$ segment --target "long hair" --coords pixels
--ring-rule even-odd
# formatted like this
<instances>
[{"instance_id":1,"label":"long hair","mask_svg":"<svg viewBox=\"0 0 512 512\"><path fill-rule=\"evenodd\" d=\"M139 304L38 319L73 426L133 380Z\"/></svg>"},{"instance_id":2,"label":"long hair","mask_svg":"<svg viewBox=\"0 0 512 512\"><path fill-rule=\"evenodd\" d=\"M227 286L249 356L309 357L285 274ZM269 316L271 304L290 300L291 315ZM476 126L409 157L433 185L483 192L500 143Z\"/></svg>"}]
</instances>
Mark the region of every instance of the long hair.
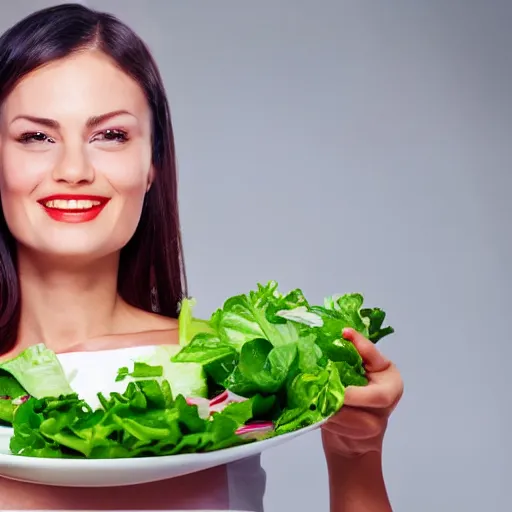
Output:
<instances>
[{"instance_id":1,"label":"long hair","mask_svg":"<svg viewBox=\"0 0 512 512\"><path fill-rule=\"evenodd\" d=\"M177 175L173 132L167 98L158 68L144 42L127 26L114 16L93 10L78 4L63 4L38 11L21 20L0 37L0 105L20 80L28 73L52 61L64 58L75 52L90 49L97 49L112 58L123 71L136 80L144 92L152 112L152 161L155 171L155 180L146 197L139 224L132 238L121 251L118 281L118 292L125 301L136 307L170 317L177 317L180 302L187 292L180 227L177 191ZM20 317L20 289L17 271L16 245L0 207L0 353L8 351L16 341Z\"/></svg>"}]
</instances>

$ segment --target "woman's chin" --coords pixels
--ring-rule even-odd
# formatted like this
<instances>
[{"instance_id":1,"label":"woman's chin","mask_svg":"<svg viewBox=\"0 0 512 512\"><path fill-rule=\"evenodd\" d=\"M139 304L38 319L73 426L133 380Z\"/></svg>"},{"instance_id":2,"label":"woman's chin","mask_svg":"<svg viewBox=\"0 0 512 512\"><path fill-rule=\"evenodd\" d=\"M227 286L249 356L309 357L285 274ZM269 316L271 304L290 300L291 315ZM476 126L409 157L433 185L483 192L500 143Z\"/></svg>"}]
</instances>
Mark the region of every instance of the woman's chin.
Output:
<instances>
[{"instance_id":1,"label":"woman's chin","mask_svg":"<svg viewBox=\"0 0 512 512\"><path fill-rule=\"evenodd\" d=\"M23 253L27 257L32 260L32 265L37 266L39 264L46 266L51 265L57 269L61 269L66 266L76 267L85 265L107 259L117 259L122 246L110 244L91 244L90 242L81 244L57 244L50 247L38 247L20 251L20 257L23 258Z\"/></svg>"}]
</instances>

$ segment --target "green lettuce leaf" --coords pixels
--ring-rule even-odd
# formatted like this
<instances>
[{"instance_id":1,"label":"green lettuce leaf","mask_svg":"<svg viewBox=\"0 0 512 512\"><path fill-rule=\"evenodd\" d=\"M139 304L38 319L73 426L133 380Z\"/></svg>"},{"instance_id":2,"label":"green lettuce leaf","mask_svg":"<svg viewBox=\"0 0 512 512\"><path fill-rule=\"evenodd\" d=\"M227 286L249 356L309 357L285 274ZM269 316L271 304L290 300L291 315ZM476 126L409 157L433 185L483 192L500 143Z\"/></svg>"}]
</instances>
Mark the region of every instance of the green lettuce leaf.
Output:
<instances>
[{"instance_id":1,"label":"green lettuce leaf","mask_svg":"<svg viewBox=\"0 0 512 512\"><path fill-rule=\"evenodd\" d=\"M187 346L195 336L200 333L213 333L214 331L210 326L208 321L193 317L193 309L196 303L195 299L185 299L180 303L179 326L179 342L180 346Z\"/></svg>"},{"instance_id":2,"label":"green lettuce leaf","mask_svg":"<svg viewBox=\"0 0 512 512\"><path fill-rule=\"evenodd\" d=\"M386 336L394 333L394 330L392 326L383 327L384 319L385 321L386 314L381 308L365 308L360 310L360 313L363 318L367 319L368 331L368 339L374 343L376 343Z\"/></svg>"},{"instance_id":3,"label":"green lettuce leaf","mask_svg":"<svg viewBox=\"0 0 512 512\"><path fill-rule=\"evenodd\" d=\"M277 346L296 342L299 337L299 327L291 322L276 321L276 310L278 306L285 307L291 307L290 303L286 302L278 291L276 282L270 281L266 286L259 284L257 290L251 291L247 294L235 296L225 301L223 308L217 310L212 316L209 323L220 340L240 351L244 343L259 338L267 339L273 346ZM294 298L299 301L300 297L298 295ZM290 295L289 300L293 300Z\"/></svg>"},{"instance_id":4,"label":"green lettuce leaf","mask_svg":"<svg viewBox=\"0 0 512 512\"><path fill-rule=\"evenodd\" d=\"M288 391L288 405L276 422L276 434L282 434L309 426L333 415L341 409L344 400L345 388L341 383L337 367L330 361L326 368L314 374L302 373L296 376L290 384Z\"/></svg>"},{"instance_id":5,"label":"green lettuce leaf","mask_svg":"<svg viewBox=\"0 0 512 512\"><path fill-rule=\"evenodd\" d=\"M262 338L258 338L247 342L242 346L238 364L228 377L223 382L224 387L242 396L250 396L260 393L266 394L277 393L285 384L298 356L296 344L280 345L274 348L268 340Z\"/></svg>"},{"instance_id":6,"label":"green lettuce leaf","mask_svg":"<svg viewBox=\"0 0 512 512\"><path fill-rule=\"evenodd\" d=\"M279 293L276 281L270 281L266 286L259 284L256 290L226 300L223 307L214 312L209 321L195 319L195 326L201 325L203 330L187 341L187 345L173 358L173 362L195 362L203 365L208 376L216 385L249 395L260 392L268 393L277 392L286 380L275 375L276 364L271 362L278 352L277 347L294 345L296 349L285 349L284 353L290 354L296 350L301 364L310 366L299 370L310 371L315 367L323 368L328 360L336 362L342 385L367 385L362 359L353 344L342 337L342 330L347 327L357 330L374 342L393 332L391 327L382 327L385 315L380 308L363 308L363 295L356 293L327 297L322 306L310 305L300 288L285 294ZM269 356L264 372L258 372L255 377L242 369L252 365L260 365ZM186 325L192 325L191 303L187 302L184 310ZM298 367L294 362L289 361L286 370L291 378ZM264 355L261 349L265 344L260 340L266 340L268 344ZM265 375L265 382L258 380L261 375ZM244 352L244 346L249 343L250 348ZM271 347L277 350L270 355Z\"/></svg>"},{"instance_id":7,"label":"green lettuce leaf","mask_svg":"<svg viewBox=\"0 0 512 512\"><path fill-rule=\"evenodd\" d=\"M199 416L197 406L188 404L183 396L172 399L169 386L154 379L137 382L130 382L123 394L111 393L109 397L101 397L102 408L93 411L88 405L75 394L56 398L30 399L19 407L14 418L14 434L10 443L10 449L16 455L36 457L99 458L121 458L182 453L190 451L210 451L248 442L236 435L235 431L253 417L252 400L229 405L209 419L203 419Z\"/></svg>"},{"instance_id":8,"label":"green lettuce leaf","mask_svg":"<svg viewBox=\"0 0 512 512\"><path fill-rule=\"evenodd\" d=\"M0 397L8 397L14 399L24 396L28 394L26 390L21 385L13 376L4 371L0 370Z\"/></svg>"},{"instance_id":9,"label":"green lettuce leaf","mask_svg":"<svg viewBox=\"0 0 512 512\"><path fill-rule=\"evenodd\" d=\"M13 376L1 370L0 371L0 425L5 424L9 425L12 424L15 411L18 406L17 399L18 399L27 395L26 391Z\"/></svg>"},{"instance_id":10,"label":"green lettuce leaf","mask_svg":"<svg viewBox=\"0 0 512 512\"><path fill-rule=\"evenodd\" d=\"M190 350L190 346L181 347L178 345L161 345L155 347L149 356L138 358L134 363L134 368L131 373L127 367L120 368L118 376L118 380L125 379L133 381L139 381L143 379L155 379L161 382L167 381L170 385L172 392L174 396L182 395L188 397L207 397L208 391L206 376L203 366L202 361L187 361L182 357L179 364L172 361L173 356L180 354L182 350Z\"/></svg>"},{"instance_id":11,"label":"green lettuce leaf","mask_svg":"<svg viewBox=\"0 0 512 512\"><path fill-rule=\"evenodd\" d=\"M48 396L57 396L73 393L59 360L55 353L47 348L44 344L38 344L28 348L16 357L12 359L0 363L0 369L12 375L25 390L30 395L37 398Z\"/></svg>"}]
</instances>

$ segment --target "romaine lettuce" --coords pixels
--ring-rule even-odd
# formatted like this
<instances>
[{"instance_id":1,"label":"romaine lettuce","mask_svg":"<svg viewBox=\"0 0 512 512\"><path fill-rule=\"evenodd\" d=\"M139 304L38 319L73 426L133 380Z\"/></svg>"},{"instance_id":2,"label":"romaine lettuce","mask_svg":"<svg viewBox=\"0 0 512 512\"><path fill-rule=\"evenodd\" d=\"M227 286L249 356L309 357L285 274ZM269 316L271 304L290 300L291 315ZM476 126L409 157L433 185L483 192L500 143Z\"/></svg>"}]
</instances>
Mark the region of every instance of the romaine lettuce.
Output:
<instances>
[{"instance_id":1,"label":"romaine lettuce","mask_svg":"<svg viewBox=\"0 0 512 512\"><path fill-rule=\"evenodd\" d=\"M0 363L0 369L12 375L28 394L34 397L39 398L49 396L58 396L64 394L68 394L73 392L64 373L63 369L56 354L50 350L43 344L38 344L28 348L14 358Z\"/></svg>"}]
</instances>

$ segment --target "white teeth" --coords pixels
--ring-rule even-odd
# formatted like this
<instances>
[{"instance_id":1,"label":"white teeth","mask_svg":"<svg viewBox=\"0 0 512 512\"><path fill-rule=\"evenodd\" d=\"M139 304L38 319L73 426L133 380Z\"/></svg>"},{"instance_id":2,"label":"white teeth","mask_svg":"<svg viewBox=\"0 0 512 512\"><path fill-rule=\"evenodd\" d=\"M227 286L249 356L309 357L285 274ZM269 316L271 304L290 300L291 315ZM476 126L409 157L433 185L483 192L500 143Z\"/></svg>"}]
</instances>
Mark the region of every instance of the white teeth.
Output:
<instances>
[{"instance_id":1,"label":"white teeth","mask_svg":"<svg viewBox=\"0 0 512 512\"><path fill-rule=\"evenodd\" d=\"M53 200L45 202L45 206L48 208L68 210L80 210L89 209L95 206L101 205L99 201L87 200L64 200L60 199L58 200Z\"/></svg>"}]
</instances>

